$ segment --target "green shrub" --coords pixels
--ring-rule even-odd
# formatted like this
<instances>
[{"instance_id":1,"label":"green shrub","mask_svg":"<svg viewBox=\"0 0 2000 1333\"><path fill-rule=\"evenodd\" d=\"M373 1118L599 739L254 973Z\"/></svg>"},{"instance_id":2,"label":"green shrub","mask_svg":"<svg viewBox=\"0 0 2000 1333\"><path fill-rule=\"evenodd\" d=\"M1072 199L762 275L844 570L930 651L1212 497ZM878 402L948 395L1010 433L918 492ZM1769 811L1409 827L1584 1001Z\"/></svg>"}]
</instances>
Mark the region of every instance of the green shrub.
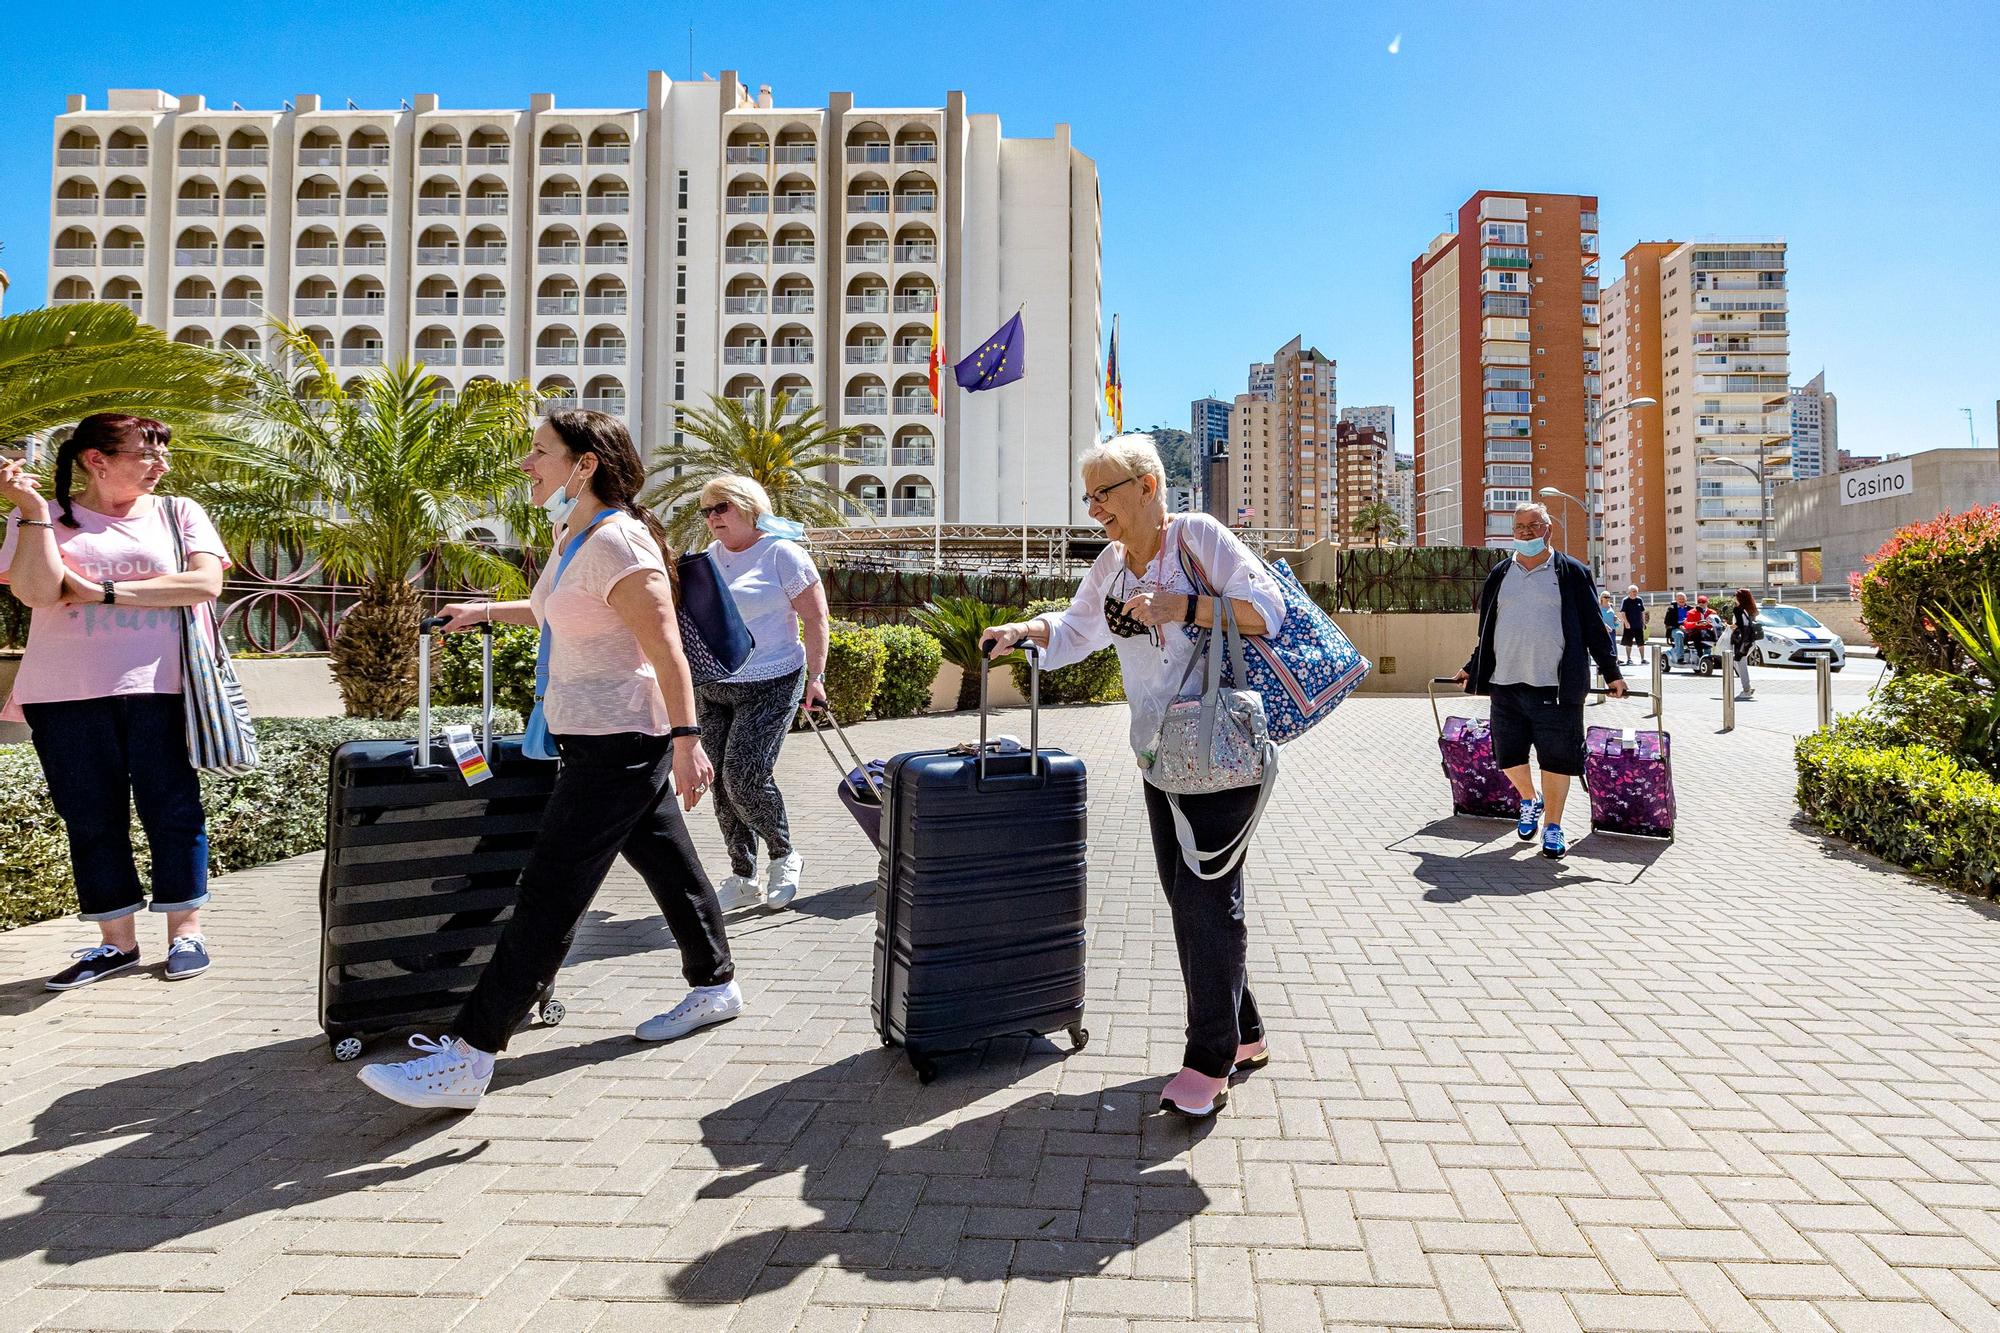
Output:
<instances>
[{"instance_id":1,"label":"green shrub","mask_svg":"<svg viewBox=\"0 0 2000 1333\"><path fill-rule=\"evenodd\" d=\"M533 707L535 665L539 635L533 627L504 624L495 627L493 661L495 707L513 708L525 716ZM481 635L477 633L453 633L433 636L433 703L478 705L481 691Z\"/></svg>"},{"instance_id":2,"label":"green shrub","mask_svg":"<svg viewBox=\"0 0 2000 1333\"><path fill-rule=\"evenodd\" d=\"M1926 745L1878 745L1880 721L1863 717L1854 727L1844 722L1797 742L1798 803L1808 819L1823 829L1908 868L1937 877L1954 886L1991 895L2000 884L2000 781L1940 750Z\"/></svg>"},{"instance_id":3,"label":"green shrub","mask_svg":"<svg viewBox=\"0 0 2000 1333\"><path fill-rule=\"evenodd\" d=\"M882 681L874 696L872 710L876 717L886 719L904 718L924 713L929 707L932 686L944 660L941 647L933 636L913 626L890 624L876 627L871 631L884 645L886 655Z\"/></svg>"},{"instance_id":4,"label":"green shrub","mask_svg":"<svg viewBox=\"0 0 2000 1333\"><path fill-rule=\"evenodd\" d=\"M1106 647L1091 654L1078 663L1042 673L1039 698L1046 704L1093 703L1114 702L1123 700L1122 679L1116 649ZM1071 598L1037 600L1030 603L1019 617L1024 620L1050 612L1066 610L1071 605ZM1029 690L1029 669L1023 658L1014 662L1009 668L1016 688L1025 698Z\"/></svg>"},{"instance_id":5,"label":"green shrub","mask_svg":"<svg viewBox=\"0 0 2000 1333\"><path fill-rule=\"evenodd\" d=\"M871 631L845 622L835 622L831 628L826 673L826 683L829 705L836 718L844 725L852 725L866 716L882 683L888 651L884 642Z\"/></svg>"},{"instance_id":6,"label":"green shrub","mask_svg":"<svg viewBox=\"0 0 2000 1333\"><path fill-rule=\"evenodd\" d=\"M324 843L328 771L333 750L346 740L412 737L413 715L407 722L337 718L267 718L256 721L261 761L259 768L239 777L201 776L201 788L208 822L211 873L218 875L321 849ZM30 745L0 746L0 878L0 930L76 912L74 881L64 828L50 803L39 764ZM434 708L433 726L478 722L478 708ZM513 710L495 710L495 732L520 730L521 718ZM143 833L135 819L132 837L143 877L150 863Z\"/></svg>"},{"instance_id":7,"label":"green shrub","mask_svg":"<svg viewBox=\"0 0 2000 1333\"><path fill-rule=\"evenodd\" d=\"M1964 670L1968 659L1947 625L1940 623L1930 608L1976 605L1981 586L2000 586L2000 505L1992 505L1903 527L1873 555L1856 585L1864 621L1881 652L1899 672L1958 672Z\"/></svg>"},{"instance_id":8,"label":"green shrub","mask_svg":"<svg viewBox=\"0 0 2000 1333\"><path fill-rule=\"evenodd\" d=\"M1923 744L1948 753L1959 753L1970 721L1983 710L1978 696L1964 679L1930 672L1897 672L1882 683L1871 711L1884 724L1887 745Z\"/></svg>"}]
</instances>

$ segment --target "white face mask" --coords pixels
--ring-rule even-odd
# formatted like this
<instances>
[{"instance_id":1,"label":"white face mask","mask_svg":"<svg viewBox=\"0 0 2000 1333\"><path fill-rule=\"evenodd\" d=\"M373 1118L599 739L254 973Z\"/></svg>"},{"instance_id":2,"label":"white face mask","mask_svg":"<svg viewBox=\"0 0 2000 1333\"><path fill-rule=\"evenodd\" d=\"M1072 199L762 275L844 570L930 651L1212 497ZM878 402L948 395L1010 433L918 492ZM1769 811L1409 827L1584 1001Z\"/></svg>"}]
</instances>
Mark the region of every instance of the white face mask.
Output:
<instances>
[{"instance_id":1,"label":"white face mask","mask_svg":"<svg viewBox=\"0 0 2000 1333\"><path fill-rule=\"evenodd\" d=\"M580 467L580 459L561 486L540 504L549 516L553 525L560 526L565 522L581 496L571 496L566 492L570 482L574 480Z\"/></svg>"}]
</instances>

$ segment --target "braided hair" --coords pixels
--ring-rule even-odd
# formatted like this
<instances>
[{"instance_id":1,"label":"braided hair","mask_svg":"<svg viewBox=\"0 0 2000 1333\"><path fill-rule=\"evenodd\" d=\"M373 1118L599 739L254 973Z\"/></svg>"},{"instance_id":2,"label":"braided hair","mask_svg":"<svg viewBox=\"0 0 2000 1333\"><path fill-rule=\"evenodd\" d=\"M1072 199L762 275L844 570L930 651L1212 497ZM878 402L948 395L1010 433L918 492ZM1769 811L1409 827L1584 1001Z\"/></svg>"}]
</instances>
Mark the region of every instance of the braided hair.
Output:
<instances>
[{"instance_id":1,"label":"braided hair","mask_svg":"<svg viewBox=\"0 0 2000 1333\"><path fill-rule=\"evenodd\" d=\"M61 512L60 521L72 530L81 527L73 514L72 483L75 462L83 451L96 450L106 455L116 455L127 450L149 446L166 448L171 439L171 428L156 420L123 413L97 413L82 419L69 437L58 448L55 463L54 500Z\"/></svg>"}]
</instances>

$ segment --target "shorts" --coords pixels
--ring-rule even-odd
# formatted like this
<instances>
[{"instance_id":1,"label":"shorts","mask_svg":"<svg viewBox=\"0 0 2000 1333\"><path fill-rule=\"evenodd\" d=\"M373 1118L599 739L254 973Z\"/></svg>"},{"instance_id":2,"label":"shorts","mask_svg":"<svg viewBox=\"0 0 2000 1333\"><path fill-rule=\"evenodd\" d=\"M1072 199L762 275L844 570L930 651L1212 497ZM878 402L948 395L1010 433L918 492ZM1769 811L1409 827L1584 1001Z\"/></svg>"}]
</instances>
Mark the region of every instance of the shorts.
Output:
<instances>
[{"instance_id":1,"label":"shorts","mask_svg":"<svg viewBox=\"0 0 2000 1333\"><path fill-rule=\"evenodd\" d=\"M1646 636L1643 628L1628 626L1623 629L1621 639L1621 645L1628 647L1646 647Z\"/></svg>"},{"instance_id":2,"label":"shorts","mask_svg":"<svg viewBox=\"0 0 2000 1333\"><path fill-rule=\"evenodd\" d=\"M1529 763L1531 749L1544 772L1580 777L1584 767L1585 737L1582 705L1563 706L1556 688L1497 683L1491 687L1491 734L1496 765L1504 770Z\"/></svg>"}]
</instances>

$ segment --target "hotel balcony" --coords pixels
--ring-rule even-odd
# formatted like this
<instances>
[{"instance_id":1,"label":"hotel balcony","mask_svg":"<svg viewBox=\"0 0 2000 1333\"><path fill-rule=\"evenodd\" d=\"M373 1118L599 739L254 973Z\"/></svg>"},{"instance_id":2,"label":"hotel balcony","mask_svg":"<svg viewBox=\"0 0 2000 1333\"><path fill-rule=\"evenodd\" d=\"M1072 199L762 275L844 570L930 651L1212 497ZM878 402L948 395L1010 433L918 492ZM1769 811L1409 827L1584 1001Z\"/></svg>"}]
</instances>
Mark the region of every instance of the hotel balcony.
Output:
<instances>
[{"instance_id":1,"label":"hotel balcony","mask_svg":"<svg viewBox=\"0 0 2000 1333\"><path fill-rule=\"evenodd\" d=\"M579 143L570 145L544 146L538 150L537 162L541 165L582 165L584 161L584 149Z\"/></svg>"},{"instance_id":2,"label":"hotel balcony","mask_svg":"<svg viewBox=\"0 0 2000 1333\"><path fill-rule=\"evenodd\" d=\"M323 297L299 297L292 302L292 313L295 318L312 317L331 317L337 314L337 298L330 296Z\"/></svg>"},{"instance_id":3,"label":"hotel balcony","mask_svg":"<svg viewBox=\"0 0 2000 1333\"><path fill-rule=\"evenodd\" d=\"M815 297L809 295L782 295L774 297L771 302L772 314L784 314L809 315L815 312Z\"/></svg>"},{"instance_id":4,"label":"hotel balcony","mask_svg":"<svg viewBox=\"0 0 2000 1333\"><path fill-rule=\"evenodd\" d=\"M807 264L816 262L816 247L813 243L792 243L775 246L774 255L776 262Z\"/></svg>"},{"instance_id":5,"label":"hotel balcony","mask_svg":"<svg viewBox=\"0 0 2000 1333\"><path fill-rule=\"evenodd\" d=\"M177 153L178 166L184 167L216 167L222 165L222 151L219 147L205 148L180 148Z\"/></svg>"},{"instance_id":6,"label":"hotel balcony","mask_svg":"<svg viewBox=\"0 0 2000 1333\"><path fill-rule=\"evenodd\" d=\"M935 502L933 497L906 497L898 496L891 501L891 516L899 518L932 518L935 512Z\"/></svg>"},{"instance_id":7,"label":"hotel balcony","mask_svg":"<svg viewBox=\"0 0 2000 1333\"><path fill-rule=\"evenodd\" d=\"M894 247L895 260L899 263L935 263L937 259L937 246L933 243L900 244Z\"/></svg>"},{"instance_id":8,"label":"hotel balcony","mask_svg":"<svg viewBox=\"0 0 2000 1333\"><path fill-rule=\"evenodd\" d=\"M172 315L177 318L195 318L211 316L216 313L216 299L212 297L204 298L177 298L172 301Z\"/></svg>"},{"instance_id":9,"label":"hotel balcony","mask_svg":"<svg viewBox=\"0 0 2000 1333\"><path fill-rule=\"evenodd\" d=\"M497 367L505 364L505 349L501 346L490 346L486 347L469 347L462 350L461 361L464 366L490 366Z\"/></svg>"},{"instance_id":10,"label":"hotel balcony","mask_svg":"<svg viewBox=\"0 0 2000 1333\"><path fill-rule=\"evenodd\" d=\"M57 161L59 166L71 167L96 166L99 161L100 149L93 148L58 148Z\"/></svg>"},{"instance_id":11,"label":"hotel balcony","mask_svg":"<svg viewBox=\"0 0 2000 1333\"><path fill-rule=\"evenodd\" d=\"M626 398L621 395L596 395L582 397L579 401L584 410L592 410L615 416L622 416L626 414Z\"/></svg>"},{"instance_id":12,"label":"hotel balcony","mask_svg":"<svg viewBox=\"0 0 2000 1333\"><path fill-rule=\"evenodd\" d=\"M856 346L850 346L845 349L844 362L851 365L860 364L886 364L889 360L889 349L883 344L867 344Z\"/></svg>"},{"instance_id":13,"label":"hotel balcony","mask_svg":"<svg viewBox=\"0 0 2000 1333\"><path fill-rule=\"evenodd\" d=\"M885 240L855 245L845 246L845 256L848 263L888 263L891 248Z\"/></svg>"},{"instance_id":14,"label":"hotel balcony","mask_svg":"<svg viewBox=\"0 0 2000 1333\"><path fill-rule=\"evenodd\" d=\"M843 466L860 467L882 467L888 465L889 452L886 446L850 445L842 450Z\"/></svg>"},{"instance_id":15,"label":"hotel balcony","mask_svg":"<svg viewBox=\"0 0 2000 1333\"><path fill-rule=\"evenodd\" d=\"M627 348L622 345L609 345L584 348L583 365L625 365L627 360Z\"/></svg>"},{"instance_id":16,"label":"hotel balcony","mask_svg":"<svg viewBox=\"0 0 2000 1333\"><path fill-rule=\"evenodd\" d=\"M724 313L739 315L762 315L768 313L768 298L762 293L754 295L730 296L724 298Z\"/></svg>"},{"instance_id":17,"label":"hotel balcony","mask_svg":"<svg viewBox=\"0 0 2000 1333\"><path fill-rule=\"evenodd\" d=\"M453 367L457 361L457 349L453 347L439 347L437 348L417 348L413 358L417 364L427 367Z\"/></svg>"},{"instance_id":18,"label":"hotel balcony","mask_svg":"<svg viewBox=\"0 0 2000 1333\"><path fill-rule=\"evenodd\" d=\"M339 147L312 147L301 149L298 154L298 166L309 168L335 167L341 165L343 154Z\"/></svg>"},{"instance_id":19,"label":"hotel balcony","mask_svg":"<svg viewBox=\"0 0 2000 1333\"><path fill-rule=\"evenodd\" d=\"M226 199L224 203L224 212L226 216L237 217L259 217L266 216L268 211L268 197L261 195Z\"/></svg>"},{"instance_id":20,"label":"hotel balcony","mask_svg":"<svg viewBox=\"0 0 2000 1333\"><path fill-rule=\"evenodd\" d=\"M894 298L894 311L899 314L922 313L932 313L936 308L936 296L934 292L899 295Z\"/></svg>"},{"instance_id":21,"label":"hotel balcony","mask_svg":"<svg viewBox=\"0 0 2000 1333\"><path fill-rule=\"evenodd\" d=\"M95 196L86 198L66 197L56 199L56 211L58 216L95 216L99 208L99 201Z\"/></svg>"},{"instance_id":22,"label":"hotel balcony","mask_svg":"<svg viewBox=\"0 0 2000 1333\"><path fill-rule=\"evenodd\" d=\"M722 365L759 366L766 364L766 348L760 345L723 348Z\"/></svg>"},{"instance_id":23,"label":"hotel balcony","mask_svg":"<svg viewBox=\"0 0 2000 1333\"><path fill-rule=\"evenodd\" d=\"M809 346L777 346L770 349L770 363L774 365L786 364L793 365L809 365L814 363L814 349Z\"/></svg>"},{"instance_id":24,"label":"hotel balcony","mask_svg":"<svg viewBox=\"0 0 2000 1333\"><path fill-rule=\"evenodd\" d=\"M927 365L930 358L931 350L929 346L909 345L898 345L894 351L894 363L901 365Z\"/></svg>"},{"instance_id":25,"label":"hotel balcony","mask_svg":"<svg viewBox=\"0 0 2000 1333\"><path fill-rule=\"evenodd\" d=\"M595 245L585 247L585 262L591 264L622 265L628 263L630 258L630 245Z\"/></svg>"},{"instance_id":26,"label":"hotel balcony","mask_svg":"<svg viewBox=\"0 0 2000 1333\"><path fill-rule=\"evenodd\" d=\"M894 413L899 416L916 415L930 415L936 411L927 391L923 393L898 395L894 400Z\"/></svg>"},{"instance_id":27,"label":"hotel balcony","mask_svg":"<svg viewBox=\"0 0 2000 1333\"><path fill-rule=\"evenodd\" d=\"M843 399L843 410L847 415L862 416L886 416L889 412L889 401L886 395L867 395L857 397L851 396Z\"/></svg>"},{"instance_id":28,"label":"hotel balcony","mask_svg":"<svg viewBox=\"0 0 2000 1333\"><path fill-rule=\"evenodd\" d=\"M534 363L539 366L559 366L576 365L579 361L579 349L576 345L541 346L535 349Z\"/></svg>"},{"instance_id":29,"label":"hotel balcony","mask_svg":"<svg viewBox=\"0 0 2000 1333\"><path fill-rule=\"evenodd\" d=\"M339 364L346 366L378 366L384 363L384 350L380 347L352 347L340 349Z\"/></svg>"},{"instance_id":30,"label":"hotel balcony","mask_svg":"<svg viewBox=\"0 0 2000 1333\"><path fill-rule=\"evenodd\" d=\"M725 246L724 251L724 262L734 264L761 265L769 263L769 251L766 246Z\"/></svg>"},{"instance_id":31,"label":"hotel balcony","mask_svg":"<svg viewBox=\"0 0 2000 1333\"><path fill-rule=\"evenodd\" d=\"M898 467L931 467L936 465L936 454L934 448L918 447L899 447L892 450L893 464Z\"/></svg>"},{"instance_id":32,"label":"hotel balcony","mask_svg":"<svg viewBox=\"0 0 2000 1333\"><path fill-rule=\"evenodd\" d=\"M120 166L137 167L149 165L149 149L143 145L138 147L112 148L105 151L105 162L107 166Z\"/></svg>"},{"instance_id":33,"label":"hotel balcony","mask_svg":"<svg viewBox=\"0 0 2000 1333\"><path fill-rule=\"evenodd\" d=\"M628 164L631 160L631 146L627 144L596 145L588 148L585 155L587 163L591 165L619 165Z\"/></svg>"},{"instance_id":34,"label":"hotel balcony","mask_svg":"<svg viewBox=\"0 0 2000 1333\"><path fill-rule=\"evenodd\" d=\"M184 197L176 200L174 211L177 217L212 217L220 215L221 202L218 196L207 197Z\"/></svg>"},{"instance_id":35,"label":"hotel balcony","mask_svg":"<svg viewBox=\"0 0 2000 1333\"><path fill-rule=\"evenodd\" d=\"M769 149L763 144L728 145L725 149L725 162L729 164L763 164L769 160Z\"/></svg>"},{"instance_id":36,"label":"hotel balcony","mask_svg":"<svg viewBox=\"0 0 2000 1333\"><path fill-rule=\"evenodd\" d=\"M177 267L195 267L215 265L219 251L214 246L204 248L175 248L174 253L174 262Z\"/></svg>"},{"instance_id":37,"label":"hotel balcony","mask_svg":"<svg viewBox=\"0 0 2000 1333\"><path fill-rule=\"evenodd\" d=\"M844 298L844 309L849 314L865 313L888 314L890 298L887 292L868 294L850 295Z\"/></svg>"}]
</instances>

